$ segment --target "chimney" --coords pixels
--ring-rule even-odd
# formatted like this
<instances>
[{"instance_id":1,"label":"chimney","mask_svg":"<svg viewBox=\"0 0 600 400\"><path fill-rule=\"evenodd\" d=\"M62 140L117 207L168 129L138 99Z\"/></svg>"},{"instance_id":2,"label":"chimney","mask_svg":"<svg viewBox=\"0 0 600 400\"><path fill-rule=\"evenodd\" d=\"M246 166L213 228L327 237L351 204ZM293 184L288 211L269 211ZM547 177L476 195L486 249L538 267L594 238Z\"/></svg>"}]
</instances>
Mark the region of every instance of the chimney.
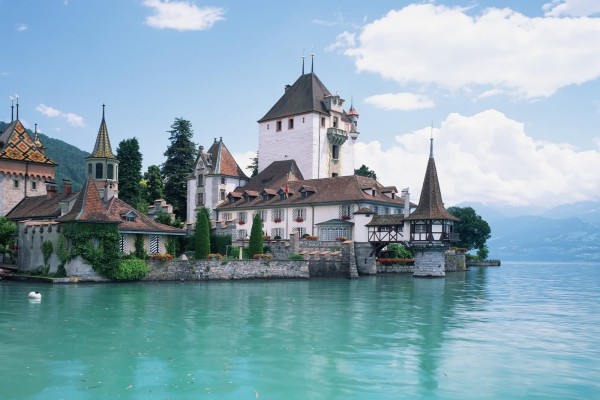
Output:
<instances>
[{"instance_id":1,"label":"chimney","mask_svg":"<svg viewBox=\"0 0 600 400\"><path fill-rule=\"evenodd\" d=\"M410 197L409 190L410 189L406 188L402 190L402 195L404 202L404 218L405 218L409 217L410 213Z\"/></svg>"},{"instance_id":2,"label":"chimney","mask_svg":"<svg viewBox=\"0 0 600 400\"><path fill-rule=\"evenodd\" d=\"M47 199L50 200L55 198L57 193L57 185L53 182L46 182Z\"/></svg>"},{"instance_id":3,"label":"chimney","mask_svg":"<svg viewBox=\"0 0 600 400\"><path fill-rule=\"evenodd\" d=\"M63 194L66 196L70 195L72 192L72 184L70 180L68 179L63 179Z\"/></svg>"},{"instance_id":4,"label":"chimney","mask_svg":"<svg viewBox=\"0 0 600 400\"><path fill-rule=\"evenodd\" d=\"M115 198L115 190L112 182L107 182L104 192L103 200L106 202L107 202L113 198L114 196Z\"/></svg>"}]
</instances>

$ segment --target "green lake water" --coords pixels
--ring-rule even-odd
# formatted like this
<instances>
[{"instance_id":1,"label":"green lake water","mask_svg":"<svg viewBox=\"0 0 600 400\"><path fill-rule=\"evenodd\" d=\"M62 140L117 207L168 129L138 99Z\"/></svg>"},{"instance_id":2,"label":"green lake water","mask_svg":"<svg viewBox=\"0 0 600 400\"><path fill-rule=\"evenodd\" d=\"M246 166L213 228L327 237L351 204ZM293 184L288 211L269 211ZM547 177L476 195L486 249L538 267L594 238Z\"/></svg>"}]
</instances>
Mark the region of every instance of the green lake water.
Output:
<instances>
[{"instance_id":1,"label":"green lake water","mask_svg":"<svg viewBox=\"0 0 600 400\"><path fill-rule=\"evenodd\" d=\"M493 268L473 268L465 273L453 273L441 279L416 279L411 276L393 275L346 280L265 281L52 285L0 281L0 399L456 399L600 399L600 265L540 264L514 264ZM39 289L43 297L40 303L29 302L27 293Z\"/></svg>"}]
</instances>

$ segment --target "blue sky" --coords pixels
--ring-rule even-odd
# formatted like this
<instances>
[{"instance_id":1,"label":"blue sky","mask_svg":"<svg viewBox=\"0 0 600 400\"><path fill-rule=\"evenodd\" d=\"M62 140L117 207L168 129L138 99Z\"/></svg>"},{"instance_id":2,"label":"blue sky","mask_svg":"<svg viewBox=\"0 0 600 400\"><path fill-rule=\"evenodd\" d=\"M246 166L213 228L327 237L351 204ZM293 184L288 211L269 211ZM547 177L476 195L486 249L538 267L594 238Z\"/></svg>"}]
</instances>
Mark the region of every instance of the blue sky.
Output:
<instances>
[{"instance_id":1,"label":"blue sky","mask_svg":"<svg viewBox=\"0 0 600 400\"><path fill-rule=\"evenodd\" d=\"M89 152L93 146L104 102L108 127L114 150L122 139L138 137L146 166L163 163L169 128L177 116L192 121L195 143L207 146L220 136L244 167L258 146L257 123L283 93L284 85L293 83L300 76L303 50L308 70L313 51L315 71L329 90L352 102L360 114L356 167L364 163L376 171L382 184L410 187L414 197L419 194L428 153L429 137L433 131L437 167L446 204L475 201L495 205L548 207L577 201L598 199L600 191L600 4L597 0L460 1L314 1L294 2L268 1L62 0L0 0L0 25L3 53L0 63L0 100L1 120L10 121L10 96L20 96L20 119L30 128L36 122L40 130Z\"/></svg>"}]
</instances>

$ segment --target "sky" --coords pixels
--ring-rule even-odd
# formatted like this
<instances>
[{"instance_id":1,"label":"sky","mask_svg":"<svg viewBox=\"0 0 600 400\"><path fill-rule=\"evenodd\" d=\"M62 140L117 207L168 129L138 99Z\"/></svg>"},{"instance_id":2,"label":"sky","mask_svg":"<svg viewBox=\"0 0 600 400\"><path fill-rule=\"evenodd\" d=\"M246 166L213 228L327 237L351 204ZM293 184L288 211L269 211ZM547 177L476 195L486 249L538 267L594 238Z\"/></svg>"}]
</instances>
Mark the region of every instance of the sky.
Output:
<instances>
[{"instance_id":1,"label":"sky","mask_svg":"<svg viewBox=\"0 0 600 400\"><path fill-rule=\"evenodd\" d=\"M170 127L177 117L191 121L196 144L207 147L220 137L244 168L258 148L258 121L301 74L303 57L330 91L353 103L360 116L354 168L364 164L376 172L381 184L410 188L412 199L418 199L429 154L429 138L434 137L434 153L445 205L469 202L544 209L580 201L600 199L600 0L528 0L366 1L362 0L285 2L279 1L119 0L0 0L0 43L4 53L0 61L0 120L10 121L10 99L19 96L20 120L31 129L37 122L39 131L91 152L102 116L102 104L106 104L106 121L114 151L122 140L137 137L145 166L164 163Z\"/></svg>"}]
</instances>

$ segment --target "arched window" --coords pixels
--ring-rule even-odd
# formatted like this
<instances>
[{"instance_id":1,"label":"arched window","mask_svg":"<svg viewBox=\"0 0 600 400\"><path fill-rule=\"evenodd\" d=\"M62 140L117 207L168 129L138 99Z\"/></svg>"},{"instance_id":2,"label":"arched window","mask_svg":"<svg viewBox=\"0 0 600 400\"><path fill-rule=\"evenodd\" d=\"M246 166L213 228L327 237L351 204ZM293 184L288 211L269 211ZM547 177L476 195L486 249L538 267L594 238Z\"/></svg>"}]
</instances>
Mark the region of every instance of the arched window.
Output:
<instances>
[{"instance_id":1,"label":"arched window","mask_svg":"<svg viewBox=\"0 0 600 400\"><path fill-rule=\"evenodd\" d=\"M95 178L98 179L102 179L103 177L103 167L102 163L96 163L96 171Z\"/></svg>"},{"instance_id":2,"label":"arched window","mask_svg":"<svg viewBox=\"0 0 600 400\"><path fill-rule=\"evenodd\" d=\"M107 167L107 179L114 179L114 165L112 164L108 164Z\"/></svg>"},{"instance_id":3,"label":"arched window","mask_svg":"<svg viewBox=\"0 0 600 400\"><path fill-rule=\"evenodd\" d=\"M88 175L91 175L93 172L93 168L91 163L88 163Z\"/></svg>"}]
</instances>

